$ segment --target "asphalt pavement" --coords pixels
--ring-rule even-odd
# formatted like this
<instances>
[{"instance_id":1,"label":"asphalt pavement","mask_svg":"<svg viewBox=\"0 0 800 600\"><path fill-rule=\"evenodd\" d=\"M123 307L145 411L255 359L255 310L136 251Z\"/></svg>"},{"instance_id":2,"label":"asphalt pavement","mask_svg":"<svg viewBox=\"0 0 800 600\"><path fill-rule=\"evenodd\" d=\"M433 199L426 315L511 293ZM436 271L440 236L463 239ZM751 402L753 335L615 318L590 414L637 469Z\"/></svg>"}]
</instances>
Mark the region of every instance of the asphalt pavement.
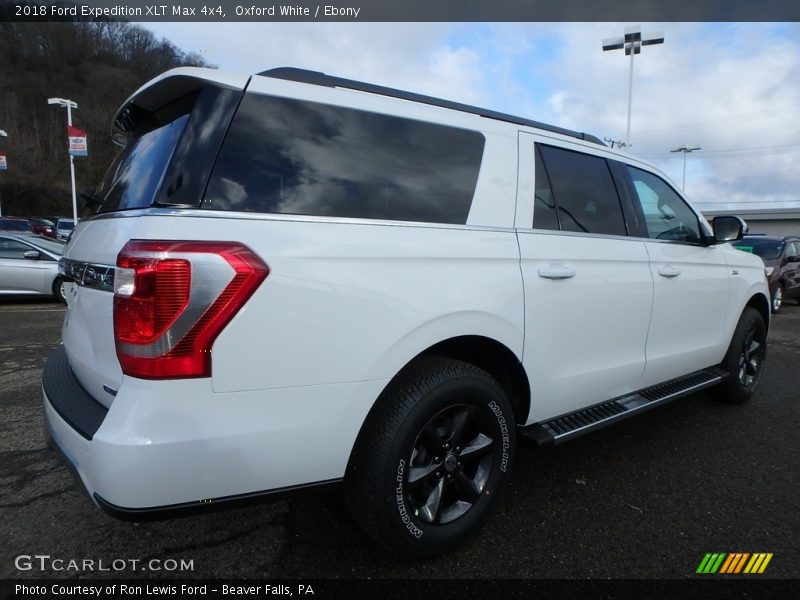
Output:
<instances>
[{"instance_id":1,"label":"asphalt pavement","mask_svg":"<svg viewBox=\"0 0 800 600\"><path fill-rule=\"evenodd\" d=\"M54 302L0 300L0 577L14 578L122 576L134 577L463 578L692 578L706 552L766 552L774 555L763 577L799 578L800 574L800 459L800 306L790 300L772 323L766 371L756 397L745 405L729 406L700 393L553 449L519 448L511 482L497 510L479 537L452 555L423 562L407 562L384 554L351 521L336 491L308 494L280 501L168 521L134 524L113 519L92 505L55 454L44 446L40 378L47 351L59 343L63 308ZM140 561L134 570L98 571L97 564L112 565L114 560ZM94 560L94 570L71 569L69 561ZM169 570L182 559L192 561L192 571ZM43 565L18 556L50 555ZM139 570L153 558L162 570Z\"/></svg>"}]
</instances>

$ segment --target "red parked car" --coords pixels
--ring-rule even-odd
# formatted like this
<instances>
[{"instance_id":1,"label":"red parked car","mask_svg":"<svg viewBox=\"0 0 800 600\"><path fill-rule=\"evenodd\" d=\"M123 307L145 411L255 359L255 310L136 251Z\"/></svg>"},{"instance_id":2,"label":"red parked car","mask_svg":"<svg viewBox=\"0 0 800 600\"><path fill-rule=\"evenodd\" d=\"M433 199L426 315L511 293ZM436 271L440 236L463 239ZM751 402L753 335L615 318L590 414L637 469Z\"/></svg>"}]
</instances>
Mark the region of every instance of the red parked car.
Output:
<instances>
[{"instance_id":1,"label":"red parked car","mask_svg":"<svg viewBox=\"0 0 800 600\"><path fill-rule=\"evenodd\" d=\"M55 238L56 234L55 233L54 224L51 220L42 218L33 217L30 220L33 232L38 235L42 235L46 237Z\"/></svg>"}]
</instances>

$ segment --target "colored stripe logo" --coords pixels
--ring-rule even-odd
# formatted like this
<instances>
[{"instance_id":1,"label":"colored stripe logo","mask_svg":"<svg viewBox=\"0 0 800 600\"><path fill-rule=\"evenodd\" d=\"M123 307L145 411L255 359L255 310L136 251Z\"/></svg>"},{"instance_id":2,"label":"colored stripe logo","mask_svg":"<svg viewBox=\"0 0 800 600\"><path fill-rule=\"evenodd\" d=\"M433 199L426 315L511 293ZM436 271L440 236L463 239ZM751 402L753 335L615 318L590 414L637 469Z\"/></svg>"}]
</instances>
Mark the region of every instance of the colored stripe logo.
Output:
<instances>
[{"instance_id":1,"label":"colored stripe logo","mask_svg":"<svg viewBox=\"0 0 800 600\"><path fill-rule=\"evenodd\" d=\"M706 553L696 571L699 574L759 574L764 573L773 556L773 553Z\"/></svg>"}]
</instances>

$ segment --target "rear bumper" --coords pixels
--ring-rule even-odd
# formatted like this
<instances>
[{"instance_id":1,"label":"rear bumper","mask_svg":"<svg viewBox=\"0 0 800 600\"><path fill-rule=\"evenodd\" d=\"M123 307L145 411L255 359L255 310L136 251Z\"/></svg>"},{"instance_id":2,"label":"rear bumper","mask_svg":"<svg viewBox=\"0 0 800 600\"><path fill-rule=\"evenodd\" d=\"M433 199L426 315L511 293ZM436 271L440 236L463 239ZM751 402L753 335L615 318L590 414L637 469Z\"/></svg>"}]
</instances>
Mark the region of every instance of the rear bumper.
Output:
<instances>
[{"instance_id":1,"label":"rear bumper","mask_svg":"<svg viewBox=\"0 0 800 600\"><path fill-rule=\"evenodd\" d=\"M44 418L49 443L62 455L94 502L115 517L132 520L170 517L229 504L237 504L322 484L334 483L342 478L361 423L386 381L214 394L210 379L171 380L157 382L126 378L108 411L83 390L71 370L62 347L50 354L43 374Z\"/></svg>"}]
</instances>

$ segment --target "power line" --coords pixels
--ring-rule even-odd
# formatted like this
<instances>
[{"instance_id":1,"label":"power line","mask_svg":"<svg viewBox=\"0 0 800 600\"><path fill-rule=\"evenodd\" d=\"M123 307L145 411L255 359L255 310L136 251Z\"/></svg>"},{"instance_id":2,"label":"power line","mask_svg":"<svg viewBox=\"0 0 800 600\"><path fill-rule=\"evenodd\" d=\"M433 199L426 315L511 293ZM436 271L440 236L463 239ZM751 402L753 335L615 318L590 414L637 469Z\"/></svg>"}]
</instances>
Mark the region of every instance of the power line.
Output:
<instances>
[{"instance_id":1,"label":"power line","mask_svg":"<svg viewBox=\"0 0 800 600\"><path fill-rule=\"evenodd\" d=\"M772 204L779 203L796 204L800 207L800 199L796 200L756 200L734 201L701 202L695 202L695 204Z\"/></svg>"},{"instance_id":2,"label":"power line","mask_svg":"<svg viewBox=\"0 0 800 600\"><path fill-rule=\"evenodd\" d=\"M732 124L748 121L774 117L800 111L800 105L791 105L775 109L753 113L744 113L738 116L733 116L724 118L705 121L701 121L690 124L679 125L674 127L668 127L637 132L637 137L650 137L668 133L678 133L716 127L721 125Z\"/></svg>"}]
</instances>

